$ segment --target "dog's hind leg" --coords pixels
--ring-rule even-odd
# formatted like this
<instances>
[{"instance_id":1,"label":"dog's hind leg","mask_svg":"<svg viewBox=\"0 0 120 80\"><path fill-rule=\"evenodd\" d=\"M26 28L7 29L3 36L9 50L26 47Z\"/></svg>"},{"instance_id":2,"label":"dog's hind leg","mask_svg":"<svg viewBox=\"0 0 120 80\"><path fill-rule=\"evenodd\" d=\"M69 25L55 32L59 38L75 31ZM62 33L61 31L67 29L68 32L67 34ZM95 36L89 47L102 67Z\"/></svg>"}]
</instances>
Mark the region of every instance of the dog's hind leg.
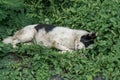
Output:
<instances>
[{"instance_id":1,"label":"dog's hind leg","mask_svg":"<svg viewBox=\"0 0 120 80\"><path fill-rule=\"evenodd\" d=\"M12 44L14 48L15 47L17 46L15 45L21 42L16 38L12 37L14 36L10 36L6 38L2 41L2 42L6 44Z\"/></svg>"},{"instance_id":2,"label":"dog's hind leg","mask_svg":"<svg viewBox=\"0 0 120 80\"><path fill-rule=\"evenodd\" d=\"M34 28L28 27L29 28L24 28L21 30L16 32L14 36L16 38L21 42L24 43L31 42L33 39L35 35L36 31Z\"/></svg>"},{"instance_id":3,"label":"dog's hind leg","mask_svg":"<svg viewBox=\"0 0 120 80\"><path fill-rule=\"evenodd\" d=\"M14 46L13 47L17 46L15 45L19 43L24 43L31 42L33 39L36 32L36 30L32 27L26 27L16 32L14 35L3 40L3 42L7 44L10 43Z\"/></svg>"}]
</instances>

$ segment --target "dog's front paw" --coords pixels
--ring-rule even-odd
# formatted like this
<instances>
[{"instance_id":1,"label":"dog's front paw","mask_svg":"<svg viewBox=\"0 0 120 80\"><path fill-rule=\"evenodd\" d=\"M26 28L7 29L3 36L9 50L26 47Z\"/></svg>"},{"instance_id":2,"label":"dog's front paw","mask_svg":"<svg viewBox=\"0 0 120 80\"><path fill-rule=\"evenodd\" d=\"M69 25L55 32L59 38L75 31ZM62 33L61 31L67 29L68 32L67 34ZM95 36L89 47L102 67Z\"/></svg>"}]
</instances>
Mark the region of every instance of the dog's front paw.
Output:
<instances>
[{"instance_id":1,"label":"dog's front paw","mask_svg":"<svg viewBox=\"0 0 120 80\"><path fill-rule=\"evenodd\" d=\"M61 53L66 53L67 52L72 53L74 51L72 50L64 50L66 51L61 51Z\"/></svg>"}]
</instances>

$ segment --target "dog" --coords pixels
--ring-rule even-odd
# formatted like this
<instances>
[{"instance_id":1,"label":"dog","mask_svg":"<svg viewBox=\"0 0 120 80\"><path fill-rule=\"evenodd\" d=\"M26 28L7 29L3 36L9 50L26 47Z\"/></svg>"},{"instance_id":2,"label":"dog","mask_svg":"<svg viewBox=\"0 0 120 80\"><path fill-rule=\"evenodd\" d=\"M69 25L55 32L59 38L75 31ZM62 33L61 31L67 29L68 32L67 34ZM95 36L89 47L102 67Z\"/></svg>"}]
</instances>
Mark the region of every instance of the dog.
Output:
<instances>
[{"instance_id":1,"label":"dog","mask_svg":"<svg viewBox=\"0 0 120 80\"><path fill-rule=\"evenodd\" d=\"M24 43L33 42L36 44L41 45L47 47L51 47L49 48L53 47L59 50L64 51L71 51L75 50L84 49L88 48L90 45L94 43L94 39L96 38L96 34L92 32L87 32L89 31L83 30L71 29L67 27L57 26L50 25L46 24L36 24L32 25L29 25L16 32L15 33L13 36L9 36L9 37L4 39L3 42L3 43L8 44L9 44L9 43L13 45L13 47L16 47L16 44L20 43Z\"/></svg>"}]
</instances>

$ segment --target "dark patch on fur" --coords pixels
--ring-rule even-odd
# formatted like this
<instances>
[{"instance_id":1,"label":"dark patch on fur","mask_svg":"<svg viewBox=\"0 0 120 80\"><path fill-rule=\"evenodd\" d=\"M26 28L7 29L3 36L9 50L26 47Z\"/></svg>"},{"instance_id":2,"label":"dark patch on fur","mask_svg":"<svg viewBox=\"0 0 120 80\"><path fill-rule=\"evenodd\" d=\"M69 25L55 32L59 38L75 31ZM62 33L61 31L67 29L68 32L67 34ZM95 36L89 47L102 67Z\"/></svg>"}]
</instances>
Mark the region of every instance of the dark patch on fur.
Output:
<instances>
[{"instance_id":1,"label":"dark patch on fur","mask_svg":"<svg viewBox=\"0 0 120 80\"><path fill-rule=\"evenodd\" d=\"M35 26L35 29L38 31L43 28L44 28L46 32L49 32L53 30L54 27L55 29L55 26L46 24L37 24L39 25Z\"/></svg>"},{"instance_id":2,"label":"dark patch on fur","mask_svg":"<svg viewBox=\"0 0 120 80\"><path fill-rule=\"evenodd\" d=\"M96 38L96 34L95 33L91 33L91 34L84 35L82 36L80 41L84 44L86 48L90 45L94 43L94 41L92 41Z\"/></svg>"}]
</instances>

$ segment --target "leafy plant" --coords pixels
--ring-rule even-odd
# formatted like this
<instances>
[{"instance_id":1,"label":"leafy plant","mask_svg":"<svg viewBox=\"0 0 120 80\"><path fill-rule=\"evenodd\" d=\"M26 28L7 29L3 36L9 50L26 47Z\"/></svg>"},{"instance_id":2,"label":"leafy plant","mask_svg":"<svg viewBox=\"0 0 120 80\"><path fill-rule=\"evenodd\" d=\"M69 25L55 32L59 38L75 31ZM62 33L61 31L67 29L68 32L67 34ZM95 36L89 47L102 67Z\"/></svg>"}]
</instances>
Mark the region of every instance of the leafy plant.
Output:
<instances>
[{"instance_id":1,"label":"leafy plant","mask_svg":"<svg viewBox=\"0 0 120 80\"><path fill-rule=\"evenodd\" d=\"M54 79L75 80L94 80L98 79L107 80L119 80L120 76L120 42L119 43L120 37L119 38L120 30L120 15L119 13L120 9L120 5L119 7L120 1L118 0L88 0L52 0L45 0L47 1L41 0L0 0L0 24L0 79L3 80L15 80L13 79L22 80L50 80ZM96 39L92 49L73 51L73 53L68 52L64 54L62 54L58 51L56 49L52 49L37 45L33 44L31 45L27 45L19 44L17 48L13 48L10 44L7 45L2 43L2 40L6 37L13 34L16 31L26 25L33 24L37 24L35 23L54 24L52 25L63 26L68 26L72 28L79 29L84 29L90 31L96 32L98 37Z\"/></svg>"}]
</instances>

